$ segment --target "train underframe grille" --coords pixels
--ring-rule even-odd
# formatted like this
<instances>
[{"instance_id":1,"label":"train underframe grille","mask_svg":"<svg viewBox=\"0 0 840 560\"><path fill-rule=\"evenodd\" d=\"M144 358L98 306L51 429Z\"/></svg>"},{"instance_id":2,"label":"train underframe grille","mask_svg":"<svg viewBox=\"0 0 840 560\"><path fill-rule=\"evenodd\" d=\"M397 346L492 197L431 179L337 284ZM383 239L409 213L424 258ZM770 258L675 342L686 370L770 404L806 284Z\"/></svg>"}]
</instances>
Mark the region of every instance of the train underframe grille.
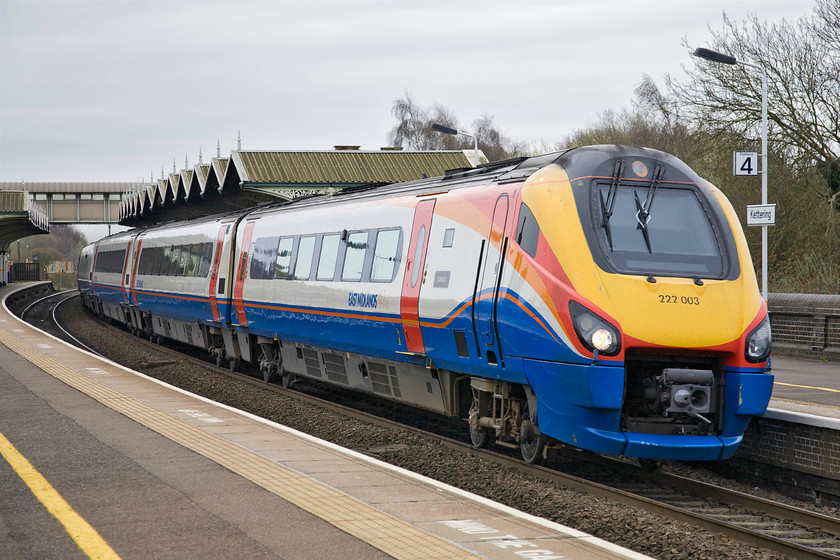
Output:
<instances>
[{"instance_id":1,"label":"train underframe grille","mask_svg":"<svg viewBox=\"0 0 840 560\"><path fill-rule=\"evenodd\" d=\"M327 379L333 382L347 386L349 383L345 362L343 355L340 355L328 353L323 353L322 358L325 368Z\"/></svg>"},{"instance_id":2,"label":"train underframe grille","mask_svg":"<svg viewBox=\"0 0 840 560\"><path fill-rule=\"evenodd\" d=\"M725 380L723 359L719 357L680 355L649 354L628 352L625 362L624 402L621 420L621 429L626 432L647 433L661 435L718 435L722 433Z\"/></svg>"},{"instance_id":3,"label":"train underframe grille","mask_svg":"<svg viewBox=\"0 0 840 560\"><path fill-rule=\"evenodd\" d=\"M376 394L391 397L400 398L401 396L396 369L395 367L373 362L368 362L367 366L372 387L372 391Z\"/></svg>"},{"instance_id":4,"label":"train underframe grille","mask_svg":"<svg viewBox=\"0 0 840 560\"><path fill-rule=\"evenodd\" d=\"M317 378L321 378L322 376L318 352L314 350L304 348L300 350L306 370L307 375Z\"/></svg>"}]
</instances>

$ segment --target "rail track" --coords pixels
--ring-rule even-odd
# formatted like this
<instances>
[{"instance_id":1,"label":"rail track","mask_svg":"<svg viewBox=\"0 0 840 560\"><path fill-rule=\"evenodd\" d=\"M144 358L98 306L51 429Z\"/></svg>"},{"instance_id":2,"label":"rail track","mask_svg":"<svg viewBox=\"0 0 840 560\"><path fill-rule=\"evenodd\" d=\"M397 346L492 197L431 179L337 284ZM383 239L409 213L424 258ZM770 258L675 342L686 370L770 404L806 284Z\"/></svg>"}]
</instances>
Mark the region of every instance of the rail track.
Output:
<instances>
[{"instance_id":1,"label":"rail track","mask_svg":"<svg viewBox=\"0 0 840 560\"><path fill-rule=\"evenodd\" d=\"M230 371L190 355L189 360L200 361L201 366L221 375L239 380L264 390L273 391L343 415L386 428L408 430L424 437L434 438L448 448L481 457L517 471L612 501L639 508L797 559L840 559L840 519L722 487L663 472L647 472L627 462L575 451L552 462L559 465L561 469L529 465L507 453L474 448L454 438L446 428L432 431L383 417L381 402L365 401L365 410L338 403L297 390L288 390L279 385L265 383L255 370L252 375ZM25 320L55 336L94 352L61 327L55 313L57 307L75 296L66 293L56 293L31 303L21 314ZM182 352L140 339L135 339L141 344L172 359L185 359ZM384 415L401 416L391 406ZM354 392L350 400L357 402L363 400ZM341 396L341 391L330 394Z\"/></svg>"}]
</instances>

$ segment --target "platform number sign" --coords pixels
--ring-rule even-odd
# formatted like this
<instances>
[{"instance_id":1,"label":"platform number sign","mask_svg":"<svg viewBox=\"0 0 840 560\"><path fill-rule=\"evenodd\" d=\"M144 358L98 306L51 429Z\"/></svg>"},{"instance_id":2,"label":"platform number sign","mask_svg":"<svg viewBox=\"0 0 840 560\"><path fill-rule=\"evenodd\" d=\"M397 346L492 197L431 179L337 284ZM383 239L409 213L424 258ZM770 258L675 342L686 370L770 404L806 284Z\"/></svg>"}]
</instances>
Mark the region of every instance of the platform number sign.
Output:
<instances>
[{"instance_id":1,"label":"platform number sign","mask_svg":"<svg viewBox=\"0 0 840 560\"><path fill-rule=\"evenodd\" d=\"M735 151L733 160L734 176L754 176L758 175L758 152Z\"/></svg>"}]
</instances>

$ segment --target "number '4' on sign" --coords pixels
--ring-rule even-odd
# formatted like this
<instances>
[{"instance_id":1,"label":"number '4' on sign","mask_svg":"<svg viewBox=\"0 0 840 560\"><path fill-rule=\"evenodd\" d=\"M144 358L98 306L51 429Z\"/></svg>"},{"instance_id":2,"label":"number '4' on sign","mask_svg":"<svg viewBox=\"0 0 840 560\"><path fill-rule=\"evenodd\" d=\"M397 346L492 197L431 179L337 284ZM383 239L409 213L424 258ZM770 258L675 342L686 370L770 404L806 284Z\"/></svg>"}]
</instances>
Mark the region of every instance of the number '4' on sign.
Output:
<instances>
[{"instance_id":1,"label":"number '4' on sign","mask_svg":"<svg viewBox=\"0 0 840 560\"><path fill-rule=\"evenodd\" d=\"M733 159L733 171L735 176L754 176L758 175L758 152L735 151Z\"/></svg>"}]
</instances>

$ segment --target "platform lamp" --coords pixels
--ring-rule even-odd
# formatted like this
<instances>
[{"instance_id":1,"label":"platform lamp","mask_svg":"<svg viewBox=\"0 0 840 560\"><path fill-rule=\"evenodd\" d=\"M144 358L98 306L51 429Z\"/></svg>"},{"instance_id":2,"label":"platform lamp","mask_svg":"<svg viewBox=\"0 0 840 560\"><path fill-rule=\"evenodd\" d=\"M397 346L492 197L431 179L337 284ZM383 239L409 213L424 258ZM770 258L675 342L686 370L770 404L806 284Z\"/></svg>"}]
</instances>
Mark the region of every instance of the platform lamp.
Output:
<instances>
[{"instance_id":1,"label":"platform lamp","mask_svg":"<svg viewBox=\"0 0 840 560\"><path fill-rule=\"evenodd\" d=\"M696 48L692 54L697 57L719 63L731 65L739 64L757 69L762 73L762 142L761 164L762 185L761 200L762 205L767 205L767 139L768 131L767 72L763 67L756 64L737 59L731 56L704 48ZM767 256L768 234L767 225L762 225L762 296L767 302L768 294L768 271Z\"/></svg>"},{"instance_id":2,"label":"platform lamp","mask_svg":"<svg viewBox=\"0 0 840 560\"><path fill-rule=\"evenodd\" d=\"M474 142L474 167L478 167L478 146L477 137L466 132L458 130L435 123L431 125L432 129L438 132L451 135L458 135L458 134L473 138Z\"/></svg>"}]
</instances>

